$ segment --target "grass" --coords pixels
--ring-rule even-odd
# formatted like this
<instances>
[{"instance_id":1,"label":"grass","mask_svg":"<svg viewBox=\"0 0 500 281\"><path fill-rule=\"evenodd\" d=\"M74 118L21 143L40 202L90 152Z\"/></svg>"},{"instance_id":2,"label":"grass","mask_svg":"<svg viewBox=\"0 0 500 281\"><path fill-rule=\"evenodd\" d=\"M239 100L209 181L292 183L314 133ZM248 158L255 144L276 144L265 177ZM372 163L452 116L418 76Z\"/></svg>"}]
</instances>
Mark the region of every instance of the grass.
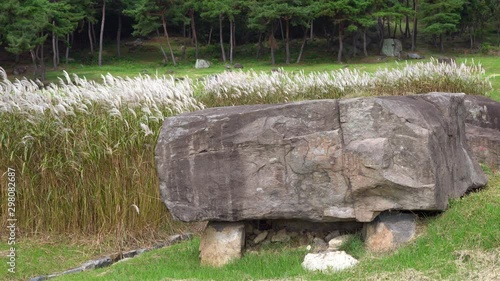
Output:
<instances>
[{"instance_id":1,"label":"grass","mask_svg":"<svg viewBox=\"0 0 500 281\"><path fill-rule=\"evenodd\" d=\"M0 243L0 249L2 265L0 275L0 280L24 280L36 274L47 274L68 269L85 260L100 254L100 250L90 243L86 243L82 240L79 244L67 242L62 239L57 239L49 242L38 239L33 241L25 240L17 244L16 249L17 256L16 261L16 273L14 274L7 272L5 255L10 247L5 243Z\"/></svg>"},{"instance_id":2,"label":"grass","mask_svg":"<svg viewBox=\"0 0 500 281\"><path fill-rule=\"evenodd\" d=\"M419 222L424 228L420 236L409 245L393 253L377 255L365 251L359 236L355 236L343 246L344 250L359 258L360 262L354 269L330 275L305 272L300 265L307 251L303 248L294 248L283 245L266 249L256 253L247 253L243 258L220 269L216 269L199 265L198 254L199 239L195 239L163 249L147 253L134 259L119 263L108 268L60 277L54 280L166 280L177 279L200 280L260 280L265 279L296 280L408 280L412 278L419 280L493 280L498 277L500 257L500 228L498 221L500 214L500 173L489 174L490 182L486 188L452 201L449 210L435 217L421 218Z\"/></svg>"}]
</instances>

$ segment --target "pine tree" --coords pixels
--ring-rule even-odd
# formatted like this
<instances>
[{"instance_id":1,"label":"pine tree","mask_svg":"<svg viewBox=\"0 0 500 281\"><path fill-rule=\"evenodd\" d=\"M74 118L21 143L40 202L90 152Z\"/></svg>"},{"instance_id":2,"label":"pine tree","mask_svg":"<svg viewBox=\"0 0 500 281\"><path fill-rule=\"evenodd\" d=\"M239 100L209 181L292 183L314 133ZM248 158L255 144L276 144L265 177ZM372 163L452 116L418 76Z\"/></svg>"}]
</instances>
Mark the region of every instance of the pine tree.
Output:
<instances>
[{"instance_id":1,"label":"pine tree","mask_svg":"<svg viewBox=\"0 0 500 281\"><path fill-rule=\"evenodd\" d=\"M440 52L444 51L444 36L456 31L461 19L461 14L465 1L463 0L427 0L421 2L420 13L421 11L421 21L426 26L423 30L424 33L438 37L440 42Z\"/></svg>"}]
</instances>

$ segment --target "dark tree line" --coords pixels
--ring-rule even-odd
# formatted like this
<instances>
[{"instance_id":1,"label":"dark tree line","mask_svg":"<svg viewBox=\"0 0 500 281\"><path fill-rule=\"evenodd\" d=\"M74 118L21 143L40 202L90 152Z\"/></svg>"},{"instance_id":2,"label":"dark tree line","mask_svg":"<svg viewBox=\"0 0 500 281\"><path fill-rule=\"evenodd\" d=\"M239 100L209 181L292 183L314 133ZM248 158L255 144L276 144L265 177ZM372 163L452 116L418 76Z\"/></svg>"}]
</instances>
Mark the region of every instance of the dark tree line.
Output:
<instances>
[{"instance_id":1,"label":"dark tree line","mask_svg":"<svg viewBox=\"0 0 500 281\"><path fill-rule=\"evenodd\" d=\"M137 0L1 0L0 5L0 45L7 51L17 56L29 53L36 69L45 68L44 60L50 53L53 67L57 68L63 57L67 63L75 35L87 34L89 53L98 52L98 64L102 65L102 49L105 26L109 24L110 15L117 19L116 28L116 54L120 57L120 49L123 18L133 23L133 36L161 33L166 38L168 54L161 45L165 60L177 64L171 45L169 35L173 29L189 37L197 59L199 55L199 44L210 44L217 40L220 46L221 58L224 62L233 63L237 44L257 43L257 58L265 47L271 52L271 61L275 63L275 52L280 41L285 47L285 63L291 63L290 39L300 39L302 43L296 62L300 62L307 41L317 34L325 35L329 44L336 43L337 60L341 61L345 55L346 40L352 39L352 45L362 41L360 48L354 48L354 56L359 50L367 56L367 34L376 34L379 47L385 38L400 38L411 42L411 49L415 50L417 46L417 34L422 34L443 51L448 38L457 34L468 37L472 49L486 36L495 35L500 42L500 0L334 0L247 0Z\"/></svg>"}]
</instances>

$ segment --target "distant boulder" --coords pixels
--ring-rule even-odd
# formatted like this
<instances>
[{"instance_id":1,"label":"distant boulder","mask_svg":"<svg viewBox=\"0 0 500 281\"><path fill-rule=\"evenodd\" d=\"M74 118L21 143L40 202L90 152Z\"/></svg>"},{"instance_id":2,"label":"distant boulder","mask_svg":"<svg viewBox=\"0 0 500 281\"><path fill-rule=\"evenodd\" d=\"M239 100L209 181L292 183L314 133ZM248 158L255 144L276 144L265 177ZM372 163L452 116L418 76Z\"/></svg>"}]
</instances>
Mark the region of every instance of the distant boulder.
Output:
<instances>
[{"instance_id":1,"label":"distant boulder","mask_svg":"<svg viewBox=\"0 0 500 281\"><path fill-rule=\"evenodd\" d=\"M383 44L382 51L382 55L383 55L391 57L400 57L402 50L402 44L400 40L396 39L384 39Z\"/></svg>"},{"instance_id":2,"label":"distant boulder","mask_svg":"<svg viewBox=\"0 0 500 281\"><path fill-rule=\"evenodd\" d=\"M408 53L407 55L407 59L424 59L425 57L426 56L422 56L416 53Z\"/></svg>"},{"instance_id":3,"label":"distant boulder","mask_svg":"<svg viewBox=\"0 0 500 281\"><path fill-rule=\"evenodd\" d=\"M451 64L455 62L456 61L452 58L446 57L440 57L439 59L438 57L438 62L440 63Z\"/></svg>"},{"instance_id":4,"label":"distant boulder","mask_svg":"<svg viewBox=\"0 0 500 281\"><path fill-rule=\"evenodd\" d=\"M210 63L208 61L201 59L197 59L195 64L195 68L198 69L208 68L210 67Z\"/></svg>"}]
</instances>

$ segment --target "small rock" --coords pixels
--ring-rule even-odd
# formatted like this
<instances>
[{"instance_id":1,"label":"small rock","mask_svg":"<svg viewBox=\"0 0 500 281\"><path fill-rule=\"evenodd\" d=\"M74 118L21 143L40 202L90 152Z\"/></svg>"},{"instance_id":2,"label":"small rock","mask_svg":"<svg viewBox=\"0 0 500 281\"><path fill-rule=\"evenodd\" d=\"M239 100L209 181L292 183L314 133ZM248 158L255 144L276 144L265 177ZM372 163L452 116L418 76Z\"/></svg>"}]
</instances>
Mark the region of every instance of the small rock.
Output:
<instances>
[{"instance_id":1,"label":"small rock","mask_svg":"<svg viewBox=\"0 0 500 281\"><path fill-rule=\"evenodd\" d=\"M365 240L365 244L368 249L372 251L387 251L392 250L409 241L414 237L416 229L416 220L417 216L413 214L392 212L384 212L371 222L364 225L363 232L363 236Z\"/></svg>"},{"instance_id":2,"label":"small rock","mask_svg":"<svg viewBox=\"0 0 500 281\"><path fill-rule=\"evenodd\" d=\"M302 266L305 270L312 271L320 271L324 273L335 271L340 271L352 267L359 262L354 258L343 251L334 251L336 252L316 253L310 253L305 256Z\"/></svg>"},{"instance_id":3,"label":"small rock","mask_svg":"<svg viewBox=\"0 0 500 281\"><path fill-rule=\"evenodd\" d=\"M286 229L283 229L279 231L274 235L272 236L271 241L272 242L288 242L290 240L290 236L287 234Z\"/></svg>"},{"instance_id":4,"label":"small rock","mask_svg":"<svg viewBox=\"0 0 500 281\"><path fill-rule=\"evenodd\" d=\"M253 243L256 244L258 244L264 240L265 240L268 234L268 232L266 231L264 231L262 232L255 237L255 239L253 239Z\"/></svg>"},{"instance_id":5,"label":"small rock","mask_svg":"<svg viewBox=\"0 0 500 281\"><path fill-rule=\"evenodd\" d=\"M329 240L328 245L328 250L333 251L337 251L351 236L352 235L342 235Z\"/></svg>"},{"instance_id":6,"label":"small rock","mask_svg":"<svg viewBox=\"0 0 500 281\"><path fill-rule=\"evenodd\" d=\"M340 236L340 232L337 230L331 232L325 237L325 241L329 241L334 238Z\"/></svg>"},{"instance_id":7,"label":"small rock","mask_svg":"<svg viewBox=\"0 0 500 281\"><path fill-rule=\"evenodd\" d=\"M327 250L328 249L328 245L323 239L316 237L313 240L313 251L317 253L318 252L322 252Z\"/></svg>"},{"instance_id":8,"label":"small rock","mask_svg":"<svg viewBox=\"0 0 500 281\"><path fill-rule=\"evenodd\" d=\"M243 67L243 65L239 63L235 63L237 64L234 64L234 68L238 69L242 69Z\"/></svg>"}]
</instances>

